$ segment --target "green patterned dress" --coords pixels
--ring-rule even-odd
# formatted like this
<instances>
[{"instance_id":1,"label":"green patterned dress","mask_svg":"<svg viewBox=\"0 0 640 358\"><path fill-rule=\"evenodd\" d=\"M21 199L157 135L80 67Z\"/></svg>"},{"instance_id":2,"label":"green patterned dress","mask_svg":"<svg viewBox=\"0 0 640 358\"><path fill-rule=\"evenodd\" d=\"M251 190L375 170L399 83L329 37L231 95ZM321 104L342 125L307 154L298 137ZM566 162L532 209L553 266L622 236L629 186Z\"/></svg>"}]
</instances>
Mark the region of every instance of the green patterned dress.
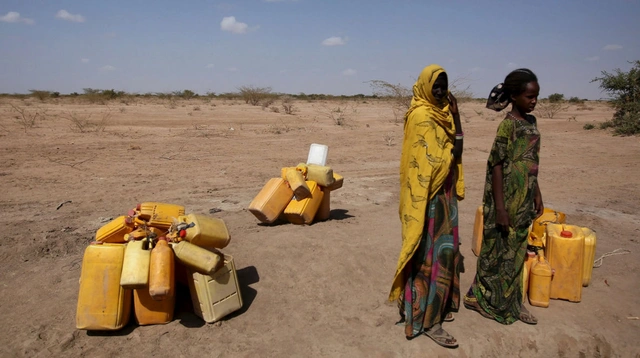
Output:
<instances>
[{"instance_id":1,"label":"green patterned dress","mask_svg":"<svg viewBox=\"0 0 640 358\"><path fill-rule=\"evenodd\" d=\"M534 116L529 115L526 122L507 118L501 122L488 160L483 202L484 226L482 247L477 263L477 273L466 299L475 297L480 306L500 323L510 324L519 319L522 300L521 278L526 252L528 230L536 215L534 205L537 183L540 143L540 136ZM496 210L493 193L492 180L492 172L494 165L503 164L503 189L505 204L512 226L508 234L496 228Z\"/></svg>"}]
</instances>

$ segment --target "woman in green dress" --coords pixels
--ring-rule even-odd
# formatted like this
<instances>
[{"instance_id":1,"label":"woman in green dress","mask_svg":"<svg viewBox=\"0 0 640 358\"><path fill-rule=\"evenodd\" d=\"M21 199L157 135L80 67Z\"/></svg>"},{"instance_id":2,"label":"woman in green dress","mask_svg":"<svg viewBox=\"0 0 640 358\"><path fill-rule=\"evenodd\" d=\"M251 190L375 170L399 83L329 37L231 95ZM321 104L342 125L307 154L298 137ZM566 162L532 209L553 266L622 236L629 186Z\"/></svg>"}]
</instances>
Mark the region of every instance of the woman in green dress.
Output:
<instances>
[{"instance_id":1,"label":"woman in green dress","mask_svg":"<svg viewBox=\"0 0 640 358\"><path fill-rule=\"evenodd\" d=\"M471 287L464 299L464 305L486 317L504 324L510 324L518 320L531 324L537 324L537 319L524 307L521 287L528 235L528 229L534 220L543 213L542 195L537 180L539 159L540 137L535 117L529 114L535 107L540 88L535 74L527 69L519 69L510 73L503 83L494 87L487 103L487 108L499 111L507 107L511 102L512 107L498 127L496 137L488 159L483 201L484 227L481 251L477 263L477 272Z\"/></svg>"}]
</instances>

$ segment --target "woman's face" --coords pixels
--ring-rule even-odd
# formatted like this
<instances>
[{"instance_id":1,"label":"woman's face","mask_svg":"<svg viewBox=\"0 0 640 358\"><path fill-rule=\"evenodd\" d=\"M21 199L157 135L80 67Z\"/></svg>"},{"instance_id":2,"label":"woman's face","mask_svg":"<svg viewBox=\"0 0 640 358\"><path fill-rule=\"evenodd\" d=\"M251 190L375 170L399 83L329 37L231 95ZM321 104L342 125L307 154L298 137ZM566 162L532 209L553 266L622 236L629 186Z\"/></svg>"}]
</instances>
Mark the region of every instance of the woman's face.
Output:
<instances>
[{"instance_id":1,"label":"woman's face","mask_svg":"<svg viewBox=\"0 0 640 358\"><path fill-rule=\"evenodd\" d=\"M529 82L526 87L524 92L516 96L512 97L514 105L518 108L521 112L528 113L532 112L535 108L537 101L540 89L538 82Z\"/></svg>"},{"instance_id":2,"label":"woman's face","mask_svg":"<svg viewBox=\"0 0 640 358\"><path fill-rule=\"evenodd\" d=\"M436 79L432 88L432 94L438 102L442 102L446 96L448 91L448 79L446 73L440 73Z\"/></svg>"}]
</instances>

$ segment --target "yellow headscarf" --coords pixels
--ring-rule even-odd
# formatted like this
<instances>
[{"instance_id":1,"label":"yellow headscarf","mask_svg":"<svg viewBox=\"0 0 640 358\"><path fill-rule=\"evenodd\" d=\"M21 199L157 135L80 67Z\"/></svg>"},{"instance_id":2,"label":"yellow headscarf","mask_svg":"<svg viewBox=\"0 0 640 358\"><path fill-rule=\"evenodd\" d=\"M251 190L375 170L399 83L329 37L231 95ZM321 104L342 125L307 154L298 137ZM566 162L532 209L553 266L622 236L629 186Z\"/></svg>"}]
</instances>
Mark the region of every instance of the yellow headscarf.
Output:
<instances>
[{"instance_id":1,"label":"yellow headscarf","mask_svg":"<svg viewBox=\"0 0 640 358\"><path fill-rule=\"evenodd\" d=\"M406 279L403 273L405 266L414 254L422 237L425 221L427 204L441 188L451 169L453 158L451 152L455 138L456 128L446 100L439 104L431 92L438 75L445 72L443 68L434 64L424 68L413 87L413 96L410 107L405 116L404 136L400 168L400 200L399 213L402 226L402 247L389 299L390 301L397 300L403 290ZM464 186L461 159L456 157L457 172L455 178L456 195L460 201L464 198Z\"/></svg>"}]
</instances>

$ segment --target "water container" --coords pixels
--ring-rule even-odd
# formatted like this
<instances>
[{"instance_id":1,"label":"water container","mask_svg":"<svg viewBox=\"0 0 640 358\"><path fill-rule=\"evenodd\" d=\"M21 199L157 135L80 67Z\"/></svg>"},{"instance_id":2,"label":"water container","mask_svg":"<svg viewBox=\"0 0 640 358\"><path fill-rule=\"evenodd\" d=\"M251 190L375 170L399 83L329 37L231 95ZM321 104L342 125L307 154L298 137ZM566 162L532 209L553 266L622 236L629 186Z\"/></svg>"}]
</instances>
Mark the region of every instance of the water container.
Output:
<instances>
[{"instance_id":1,"label":"water container","mask_svg":"<svg viewBox=\"0 0 640 358\"><path fill-rule=\"evenodd\" d=\"M549 259L549 263L555 271L551 286L550 297L554 299L563 299L575 302L580 302L582 289L584 261L584 234L581 228L573 225L558 224L548 223L546 230L547 237L546 250L546 254Z\"/></svg>"},{"instance_id":2,"label":"water container","mask_svg":"<svg viewBox=\"0 0 640 358\"><path fill-rule=\"evenodd\" d=\"M334 179L333 183L325 187L329 190L332 191L339 189L343 186L344 177L341 175L334 172L333 175L333 179Z\"/></svg>"},{"instance_id":3,"label":"water container","mask_svg":"<svg viewBox=\"0 0 640 358\"><path fill-rule=\"evenodd\" d=\"M315 217L316 222L317 221L324 221L329 219L330 217L330 210L331 212L330 205L330 190L321 187L321 190L323 194L322 200Z\"/></svg>"},{"instance_id":4,"label":"water container","mask_svg":"<svg viewBox=\"0 0 640 358\"><path fill-rule=\"evenodd\" d=\"M173 243L172 247L177 258L182 264L195 271L204 274L211 274L222 264L222 260L219 254L208 250L185 241L182 241L177 243Z\"/></svg>"},{"instance_id":5,"label":"water container","mask_svg":"<svg viewBox=\"0 0 640 358\"><path fill-rule=\"evenodd\" d=\"M566 215L564 213L547 208L545 208L542 215L533 221L531 232L533 232L537 238L542 238L545 232L545 228L548 223L554 223L558 224L565 223L566 219Z\"/></svg>"},{"instance_id":6,"label":"water container","mask_svg":"<svg viewBox=\"0 0 640 358\"><path fill-rule=\"evenodd\" d=\"M292 199L283 212L288 221L294 224L311 224L315 216L322 201L323 193L315 181L307 181L307 184L311 192L311 196L301 200Z\"/></svg>"},{"instance_id":7,"label":"water container","mask_svg":"<svg viewBox=\"0 0 640 358\"><path fill-rule=\"evenodd\" d=\"M230 236L226 224L222 219L210 217L204 215L194 214L190 214L178 217L178 222L190 224L192 223L195 225L186 229L184 239L197 246L209 248L217 248L221 249L226 247L230 241Z\"/></svg>"},{"instance_id":8,"label":"water container","mask_svg":"<svg viewBox=\"0 0 640 358\"><path fill-rule=\"evenodd\" d=\"M106 224L97 230L96 234L95 241L107 243L125 243L126 241L124 235L131 233L134 229L134 223L132 218L128 216L120 216Z\"/></svg>"},{"instance_id":9,"label":"water container","mask_svg":"<svg viewBox=\"0 0 640 358\"><path fill-rule=\"evenodd\" d=\"M474 225L472 241L472 246L471 248L473 253L477 256L479 256L481 249L483 237L483 207L481 204L476 210Z\"/></svg>"},{"instance_id":10,"label":"water container","mask_svg":"<svg viewBox=\"0 0 640 358\"><path fill-rule=\"evenodd\" d=\"M272 223L281 215L293 197L293 192L284 179L280 178L271 178L265 185L249 205L248 210L259 220L264 223Z\"/></svg>"},{"instance_id":11,"label":"water container","mask_svg":"<svg viewBox=\"0 0 640 358\"><path fill-rule=\"evenodd\" d=\"M138 214L138 218L146 222L150 226L166 230L169 229L174 220L185 214L185 210L184 206L157 202L145 202L138 204L136 210Z\"/></svg>"},{"instance_id":12,"label":"water container","mask_svg":"<svg viewBox=\"0 0 640 358\"><path fill-rule=\"evenodd\" d=\"M161 237L151 252L149 276L149 295L155 300L162 300L169 299L174 294L175 288L174 253L167 243L166 238Z\"/></svg>"},{"instance_id":13,"label":"water container","mask_svg":"<svg viewBox=\"0 0 640 358\"><path fill-rule=\"evenodd\" d=\"M528 292L531 267L533 263L536 259L536 253L532 251L527 251L527 255L524 264L522 278L522 302L524 303L526 296Z\"/></svg>"},{"instance_id":14,"label":"water container","mask_svg":"<svg viewBox=\"0 0 640 358\"><path fill-rule=\"evenodd\" d=\"M548 307L550 299L550 290L552 279L552 270L550 264L545 259L543 255L538 254L537 260L532 263L529 279L529 288L528 293L529 301L532 306L543 307Z\"/></svg>"},{"instance_id":15,"label":"water container","mask_svg":"<svg viewBox=\"0 0 640 358\"><path fill-rule=\"evenodd\" d=\"M328 153L328 146L320 144L312 143L310 146L309 154L308 155L307 164L315 164L325 166L326 164Z\"/></svg>"},{"instance_id":16,"label":"water container","mask_svg":"<svg viewBox=\"0 0 640 358\"><path fill-rule=\"evenodd\" d=\"M122 272L120 280L120 285L124 288L131 289L143 287L148 285L150 263L151 249L148 247L149 243L147 240L132 240L127 243L125 249Z\"/></svg>"},{"instance_id":17,"label":"water container","mask_svg":"<svg viewBox=\"0 0 640 358\"><path fill-rule=\"evenodd\" d=\"M84 330L119 330L129 322L131 307L131 290L125 289L120 286L120 280L125 250L125 246L120 244L98 244L89 245L85 250L82 263L76 315L76 328Z\"/></svg>"},{"instance_id":18,"label":"water container","mask_svg":"<svg viewBox=\"0 0 640 358\"><path fill-rule=\"evenodd\" d=\"M166 231L155 227L146 226L144 220L140 223L145 226L139 227L129 233L129 238L136 240L141 240L147 237L155 238L160 237L165 235Z\"/></svg>"},{"instance_id":19,"label":"water container","mask_svg":"<svg viewBox=\"0 0 640 358\"><path fill-rule=\"evenodd\" d=\"M295 168L302 169L302 173L306 173L305 180L311 181L315 181L319 185L325 187L332 185L334 181L333 172L331 168L327 166L323 166L315 164L307 164L301 163Z\"/></svg>"},{"instance_id":20,"label":"water container","mask_svg":"<svg viewBox=\"0 0 640 358\"><path fill-rule=\"evenodd\" d=\"M133 290L134 316L137 323L141 325L165 324L171 322L173 318L175 306L175 290L171 291L169 295L161 301L153 300L149 292L149 288L145 286L145 287Z\"/></svg>"},{"instance_id":21,"label":"water container","mask_svg":"<svg viewBox=\"0 0 640 358\"><path fill-rule=\"evenodd\" d=\"M205 275L191 271L188 280L189 287L194 309L194 313L208 323L212 323L241 308L243 304L233 257L226 255L224 257L224 266L211 275Z\"/></svg>"},{"instance_id":22,"label":"water container","mask_svg":"<svg viewBox=\"0 0 640 358\"><path fill-rule=\"evenodd\" d=\"M582 229L585 239L584 238L585 246L584 260L583 275L583 279L582 283L583 287L587 287L590 283L591 279L595 256L596 242L596 232L588 228L584 227Z\"/></svg>"},{"instance_id":23,"label":"water container","mask_svg":"<svg viewBox=\"0 0 640 358\"><path fill-rule=\"evenodd\" d=\"M289 186L293 192L295 197L298 199L303 199L309 196L310 192L303 175L300 171L293 169L288 169L285 174L285 178L287 181Z\"/></svg>"}]
</instances>

